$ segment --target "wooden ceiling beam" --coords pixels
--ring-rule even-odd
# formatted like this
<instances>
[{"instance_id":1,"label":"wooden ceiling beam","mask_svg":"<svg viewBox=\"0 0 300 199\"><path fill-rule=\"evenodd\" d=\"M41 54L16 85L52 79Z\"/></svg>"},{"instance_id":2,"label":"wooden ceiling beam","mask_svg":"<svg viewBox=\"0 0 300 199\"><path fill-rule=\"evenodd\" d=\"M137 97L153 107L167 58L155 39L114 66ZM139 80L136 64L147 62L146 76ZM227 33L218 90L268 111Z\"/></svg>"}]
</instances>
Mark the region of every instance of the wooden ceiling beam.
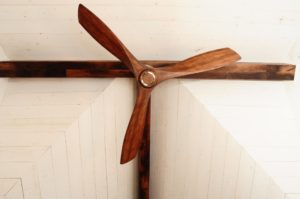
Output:
<instances>
[{"instance_id":1,"label":"wooden ceiling beam","mask_svg":"<svg viewBox=\"0 0 300 199\"><path fill-rule=\"evenodd\" d=\"M41 77L45 78L56 77L66 77L68 78L77 77L134 77L125 65L120 62L114 61L9 61L0 62L0 77ZM270 63L238 62L222 68L198 74L187 76L182 78L212 79L238 79L261 80L293 80L295 73L295 65L290 64ZM148 64L157 67L163 67L169 64L176 63L176 61L143 61L144 64Z\"/></svg>"}]
</instances>

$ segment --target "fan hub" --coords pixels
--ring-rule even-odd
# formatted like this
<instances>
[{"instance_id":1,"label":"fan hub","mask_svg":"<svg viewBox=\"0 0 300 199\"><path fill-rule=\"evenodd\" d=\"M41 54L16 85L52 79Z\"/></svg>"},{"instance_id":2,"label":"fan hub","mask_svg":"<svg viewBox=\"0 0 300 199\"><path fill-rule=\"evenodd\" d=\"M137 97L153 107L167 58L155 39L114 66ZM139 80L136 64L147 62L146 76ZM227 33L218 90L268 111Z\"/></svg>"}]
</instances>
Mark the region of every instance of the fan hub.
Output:
<instances>
[{"instance_id":1,"label":"fan hub","mask_svg":"<svg viewBox=\"0 0 300 199\"><path fill-rule=\"evenodd\" d=\"M150 70L146 69L148 70L144 70L140 75L139 80L142 85L147 88L150 88L156 85L157 79L157 78L154 72Z\"/></svg>"}]
</instances>

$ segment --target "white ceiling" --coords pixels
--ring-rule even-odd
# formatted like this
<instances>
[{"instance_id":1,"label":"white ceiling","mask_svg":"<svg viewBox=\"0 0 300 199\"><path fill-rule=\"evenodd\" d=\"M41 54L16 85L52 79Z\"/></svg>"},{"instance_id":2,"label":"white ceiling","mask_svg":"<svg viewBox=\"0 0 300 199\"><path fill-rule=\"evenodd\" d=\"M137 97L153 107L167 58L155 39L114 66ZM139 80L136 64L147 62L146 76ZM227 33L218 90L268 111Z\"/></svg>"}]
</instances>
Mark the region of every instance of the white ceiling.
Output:
<instances>
[{"instance_id":1,"label":"white ceiling","mask_svg":"<svg viewBox=\"0 0 300 199\"><path fill-rule=\"evenodd\" d=\"M0 101L0 133L15 132L36 132L59 131L64 131L76 119L77 119L82 112L110 83L111 79L45 79L28 79L14 78L12 79L2 79L0 84L2 98Z\"/></svg>"},{"instance_id":2,"label":"white ceiling","mask_svg":"<svg viewBox=\"0 0 300 199\"><path fill-rule=\"evenodd\" d=\"M93 11L107 23L135 55L141 59L182 59L207 50L226 46L237 49L245 60L256 61L263 61L296 62L299 55L300 15L300 4L298 0L276 1L272 0L250 1L230 0L226 1L210 0L143 0L85 0L79 1L73 0L0 0L0 44L9 58L13 60L20 59L32 60L41 59L51 60L80 59L115 59L111 55L96 43L81 27L77 21L77 7L79 3L83 3Z\"/></svg>"},{"instance_id":3,"label":"white ceiling","mask_svg":"<svg viewBox=\"0 0 300 199\"><path fill-rule=\"evenodd\" d=\"M94 41L83 29L77 21L77 7L79 3L83 3L104 20L136 56L141 59L171 59L180 60L211 49L228 46L238 51L245 61L261 61L297 63L300 56L300 0L287 0L283 1L275 0L229 0L225 1L213 0L84 0L0 0L0 45L3 49L3 54L0 47L0 59L21 60L79 60L94 59L99 60L115 58ZM12 168L10 163L4 165L10 173L1 167L0 185L9 189L14 186L17 190L20 186L19 179L6 179L17 172L33 169L24 160L33 161L47 150L43 147L57 143L57 139L70 125L101 92L110 84L111 80L87 79L74 80L52 79L0 79L0 160L8 162L22 161ZM122 84L122 96L128 95L127 104L133 102L132 89L129 89L130 82ZM122 123L125 129L131 106L124 106L127 110L122 112ZM0 198L8 190L0 189ZM28 179L22 177L24 185L28 185ZM58 155L62 154L63 150L58 150ZM49 164L43 159L47 168ZM55 162L60 165L60 160Z\"/></svg>"},{"instance_id":4,"label":"white ceiling","mask_svg":"<svg viewBox=\"0 0 300 199\"><path fill-rule=\"evenodd\" d=\"M299 0L277 1L272 0L256 1L249 1L231 0L227 1L173 0L125 0L113 0L105 1L87 0L81 2L91 9L109 25L136 56L142 59L182 59L209 49L227 46L237 50L245 60L255 61L284 62L297 63L300 56L300 4ZM24 59L28 60L99 59L115 59L111 55L93 40L83 29L77 21L77 7L80 1L70 0L0 0L0 45L4 51L0 50L0 59L20 60ZM110 80L81 79L77 80L47 79L0 79L0 132L15 131L40 131L44 129L64 130L103 89L109 84Z\"/></svg>"}]
</instances>

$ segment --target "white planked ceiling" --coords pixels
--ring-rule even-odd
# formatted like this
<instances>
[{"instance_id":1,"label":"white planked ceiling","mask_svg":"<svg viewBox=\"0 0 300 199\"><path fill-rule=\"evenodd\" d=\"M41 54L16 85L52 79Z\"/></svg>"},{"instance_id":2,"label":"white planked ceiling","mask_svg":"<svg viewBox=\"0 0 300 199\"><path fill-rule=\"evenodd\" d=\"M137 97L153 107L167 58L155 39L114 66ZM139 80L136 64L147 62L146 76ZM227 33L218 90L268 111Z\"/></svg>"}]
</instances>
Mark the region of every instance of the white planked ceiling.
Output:
<instances>
[{"instance_id":1,"label":"white planked ceiling","mask_svg":"<svg viewBox=\"0 0 300 199\"><path fill-rule=\"evenodd\" d=\"M113 198L119 198L123 196L127 198L136 198L136 176L135 161L123 166L119 165L119 160L123 136L133 107L134 97L133 81L125 79L2 79L1 84L2 99L0 103L0 199L21 199L26 198L39 199L94 198L105 198L101 196L108 195Z\"/></svg>"},{"instance_id":2,"label":"white planked ceiling","mask_svg":"<svg viewBox=\"0 0 300 199\"><path fill-rule=\"evenodd\" d=\"M0 0L0 60L99 60L115 58L92 39L77 22L77 5L83 3L104 20L136 56L140 59L169 59L180 60L211 49L228 46L238 51L245 61L260 61L297 63L300 56L300 2L296 0L279 1L269 0L257 0L251 1L229 0L225 1L211 0L81 0ZM86 196L102 198L117 198L122 195L126 198L134 198L134 189L126 189L126 185L136 186L130 183L135 179L133 166L118 167L118 161L123 133L129 118L133 103L132 82L125 80L116 82L111 88L112 80L87 79L30 79L0 79L0 198L52 198L82 198ZM93 123L96 133L88 123ZM122 106L123 102L130 105Z\"/></svg>"},{"instance_id":3,"label":"white planked ceiling","mask_svg":"<svg viewBox=\"0 0 300 199\"><path fill-rule=\"evenodd\" d=\"M210 1L202 0L147 0L143 1L135 0L84 0L80 1L74 0L57 0L53 1L45 0L1 0L0 5L0 43L9 58L14 60L18 59L43 59L50 60L57 59L61 60L72 59L116 59L96 43L83 29L77 21L77 5L82 2L106 22L136 56L141 59L182 59L210 49L228 46L238 50L245 60L266 61L295 62L299 52L299 29L300 21L299 10L300 4L298 0L278 1L269 0L259 1L244 1L234 0L222 1L214 0Z\"/></svg>"},{"instance_id":4,"label":"white planked ceiling","mask_svg":"<svg viewBox=\"0 0 300 199\"><path fill-rule=\"evenodd\" d=\"M112 79L31 79L6 79L1 82L5 86L2 86L2 99L0 103L0 132L2 133L16 131L38 131L43 132L64 130L69 126L72 121L76 119L89 103L103 91L110 83Z\"/></svg>"}]
</instances>

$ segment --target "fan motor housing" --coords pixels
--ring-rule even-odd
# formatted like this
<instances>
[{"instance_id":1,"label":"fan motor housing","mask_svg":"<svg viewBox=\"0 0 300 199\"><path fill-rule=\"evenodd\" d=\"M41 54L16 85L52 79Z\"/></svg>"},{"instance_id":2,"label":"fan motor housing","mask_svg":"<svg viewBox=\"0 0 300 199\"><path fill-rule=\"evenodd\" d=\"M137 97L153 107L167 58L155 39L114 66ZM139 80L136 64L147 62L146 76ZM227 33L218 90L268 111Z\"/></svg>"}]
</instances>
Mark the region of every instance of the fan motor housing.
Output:
<instances>
[{"instance_id":1,"label":"fan motor housing","mask_svg":"<svg viewBox=\"0 0 300 199\"><path fill-rule=\"evenodd\" d=\"M140 75L139 80L142 85L147 88L150 88L156 85L157 81L157 79L156 75L153 71L146 69L148 70L144 70Z\"/></svg>"}]
</instances>

